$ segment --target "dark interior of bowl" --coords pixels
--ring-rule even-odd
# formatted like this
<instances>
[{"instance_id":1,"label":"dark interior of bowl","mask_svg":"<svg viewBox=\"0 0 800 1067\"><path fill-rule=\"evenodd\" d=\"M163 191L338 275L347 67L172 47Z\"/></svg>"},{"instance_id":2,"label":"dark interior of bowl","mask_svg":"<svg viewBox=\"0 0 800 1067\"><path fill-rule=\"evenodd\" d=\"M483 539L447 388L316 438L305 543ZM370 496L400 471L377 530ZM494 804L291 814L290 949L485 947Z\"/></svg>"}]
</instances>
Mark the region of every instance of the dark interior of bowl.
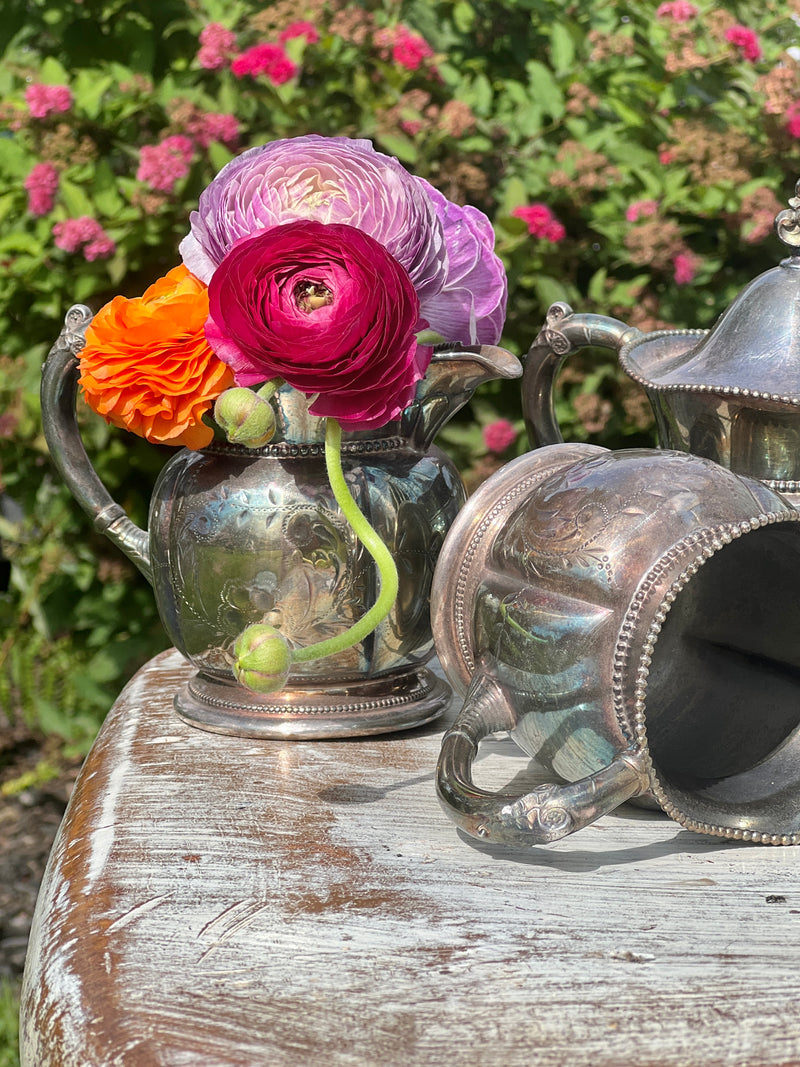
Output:
<instances>
[{"instance_id":1,"label":"dark interior of bowl","mask_svg":"<svg viewBox=\"0 0 800 1067\"><path fill-rule=\"evenodd\" d=\"M671 607L654 648L647 687L645 716L648 745L655 770L667 798L692 819L714 825L753 828L769 834L792 834L800 830L800 522L785 522L756 528L719 549L688 581Z\"/></svg>"}]
</instances>

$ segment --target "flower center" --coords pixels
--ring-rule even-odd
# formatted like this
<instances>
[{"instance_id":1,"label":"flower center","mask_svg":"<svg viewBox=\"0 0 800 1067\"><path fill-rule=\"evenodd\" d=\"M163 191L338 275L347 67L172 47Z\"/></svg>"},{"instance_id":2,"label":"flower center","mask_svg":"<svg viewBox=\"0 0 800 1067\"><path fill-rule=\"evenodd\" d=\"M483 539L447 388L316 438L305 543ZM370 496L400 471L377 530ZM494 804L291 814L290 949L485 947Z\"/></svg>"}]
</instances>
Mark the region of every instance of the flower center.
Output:
<instances>
[{"instance_id":1,"label":"flower center","mask_svg":"<svg viewBox=\"0 0 800 1067\"><path fill-rule=\"evenodd\" d=\"M307 314L322 307L331 305L334 299L334 295L324 282L304 279L297 283L294 290L294 298L299 309Z\"/></svg>"}]
</instances>

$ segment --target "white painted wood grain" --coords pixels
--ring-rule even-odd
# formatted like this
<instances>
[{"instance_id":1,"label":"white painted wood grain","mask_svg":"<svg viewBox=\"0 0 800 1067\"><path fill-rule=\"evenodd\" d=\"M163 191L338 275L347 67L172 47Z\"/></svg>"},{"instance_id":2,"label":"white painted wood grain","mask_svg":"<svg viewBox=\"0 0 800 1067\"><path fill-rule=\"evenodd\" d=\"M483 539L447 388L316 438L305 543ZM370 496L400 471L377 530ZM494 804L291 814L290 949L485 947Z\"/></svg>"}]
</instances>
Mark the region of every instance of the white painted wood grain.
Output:
<instances>
[{"instance_id":1,"label":"white painted wood grain","mask_svg":"<svg viewBox=\"0 0 800 1067\"><path fill-rule=\"evenodd\" d=\"M189 670L175 652L155 658L116 703L82 773L53 852L37 909L24 984L22 1054L25 1067L259 1067L269 1065L406 1065L463 1062L485 1067L646 1067L800 1065L800 849L748 845L692 834L658 813L626 808L558 844L522 854L469 841L455 829L438 807L432 783L443 723L403 735L349 741L265 742L212 735L185 726L171 710L171 697ZM484 743L475 772L481 785L497 787L536 780L528 760L507 737Z\"/></svg>"}]
</instances>

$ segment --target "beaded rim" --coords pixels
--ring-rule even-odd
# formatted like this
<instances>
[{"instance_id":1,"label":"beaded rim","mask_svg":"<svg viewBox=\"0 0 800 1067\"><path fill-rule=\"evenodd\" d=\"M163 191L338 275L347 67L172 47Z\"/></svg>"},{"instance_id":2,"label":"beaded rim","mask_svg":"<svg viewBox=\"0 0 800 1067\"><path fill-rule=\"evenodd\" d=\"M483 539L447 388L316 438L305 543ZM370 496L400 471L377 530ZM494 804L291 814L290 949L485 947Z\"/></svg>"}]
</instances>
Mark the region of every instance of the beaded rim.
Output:
<instances>
[{"instance_id":1,"label":"beaded rim","mask_svg":"<svg viewBox=\"0 0 800 1067\"><path fill-rule=\"evenodd\" d=\"M283 441L253 449L243 446L220 441L215 441L201 450L204 452L225 455L236 454L255 458L268 457L290 458L325 457L325 443L296 443ZM364 455L398 451L408 444L403 438L396 436L379 439L343 442L341 449L343 455Z\"/></svg>"},{"instance_id":2,"label":"beaded rim","mask_svg":"<svg viewBox=\"0 0 800 1067\"><path fill-rule=\"evenodd\" d=\"M688 536L678 543L655 564L643 581L626 614L618 638L614 656L613 687L614 707L620 726L640 751L653 793L658 803L669 816L688 830L714 836L766 844L791 845L800 843L800 832L791 834L775 834L701 822L684 813L670 798L655 769L648 746L645 715L648 678L653 652L666 617L678 595L703 565L725 545L757 529L778 523L800 521L800 512L788 511L761 513L748 520L717 525ZM688 557L684 566L662 597L648 629L642 650L637 660L633 708L633 736L631 736L631 718L624 701L624 680L630 670L629 663L632 641L640 614L650 596L681 557Z\"/></svg>"}]
</instances>

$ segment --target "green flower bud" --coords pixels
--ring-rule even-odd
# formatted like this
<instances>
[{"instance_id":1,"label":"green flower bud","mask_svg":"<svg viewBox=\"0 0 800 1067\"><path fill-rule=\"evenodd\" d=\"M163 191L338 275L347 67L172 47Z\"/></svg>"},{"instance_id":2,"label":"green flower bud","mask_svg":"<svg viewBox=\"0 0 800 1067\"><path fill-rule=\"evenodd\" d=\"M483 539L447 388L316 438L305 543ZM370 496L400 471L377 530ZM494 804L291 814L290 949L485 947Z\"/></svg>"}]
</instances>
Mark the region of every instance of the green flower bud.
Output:
<instances>
[{"instance_id":1,"label":"green flower bud","mask_svg":"<svg viewBox=\"0 0 800 1067\"><path fill-rule=\"evenodd\" d=\"M265 624L255 624L246 628L235 641L233 650L234 658L233 669L237 679L243 686L257 693L269 693L280 689L286 684L291 664L291 652L287 641L276 628Z\"/></svg>"},{"instance_id":2,"label":"green flower bud","mask_svg":"<svg viewBox=\"0 0 800 1067\"><path fill-rule=\"evenodd\" d=\"M275 433L275 415L270 403L248 388L234 387L225 391L217 398L214 408L214 418L230 442L250 448L257 448L268 443Z\"/></svg>"}]
</instances>

